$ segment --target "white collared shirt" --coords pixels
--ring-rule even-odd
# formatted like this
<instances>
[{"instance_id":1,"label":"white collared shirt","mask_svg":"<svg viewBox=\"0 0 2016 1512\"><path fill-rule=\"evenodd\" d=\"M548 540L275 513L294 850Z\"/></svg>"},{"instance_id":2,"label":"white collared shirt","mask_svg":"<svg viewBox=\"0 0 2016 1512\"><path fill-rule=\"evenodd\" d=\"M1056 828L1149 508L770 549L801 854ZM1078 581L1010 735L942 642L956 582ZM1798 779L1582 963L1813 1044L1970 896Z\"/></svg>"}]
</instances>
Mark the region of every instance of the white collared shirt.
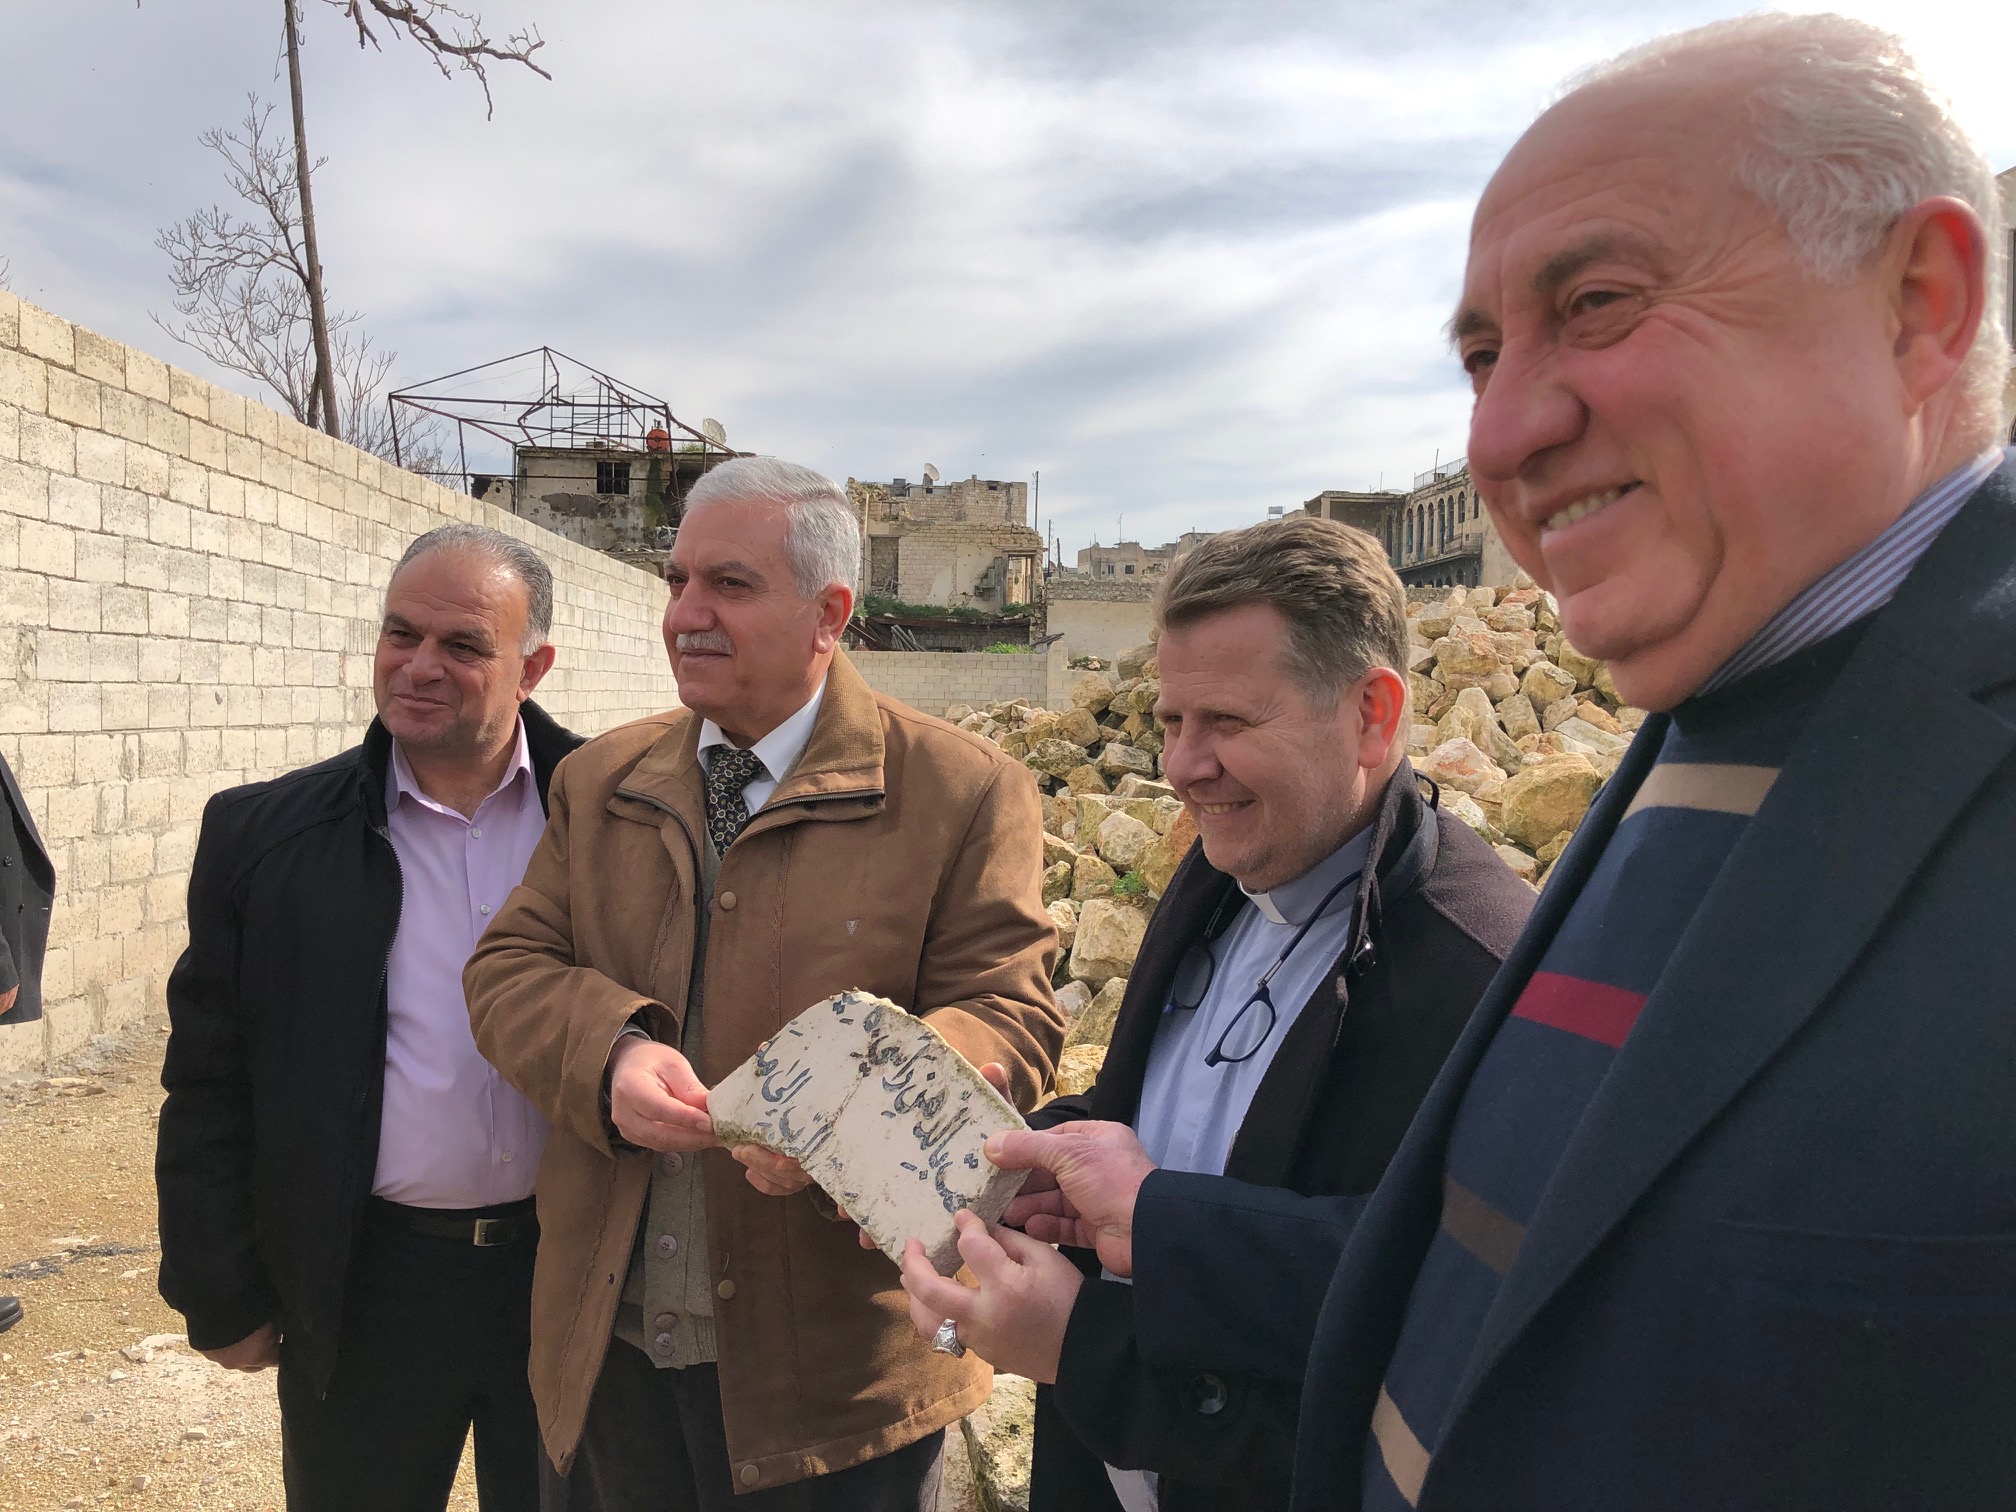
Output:
<instances>
[{"instance_id":1,"label":"white collared shirt","mask_svg":"<svg viewBox=\"0 0 2016 1512\"><path fill-rule=\"evenodd\" d=\"M746 808L751 815L759 812L800 759L809 742L822 703L826 685L825 680L800 709L748 748L763 763L766 775L748 784L743 793ZM713 720L704 720L698 740L701 761L711 767L711 750L735 745Z\"/></svg>"},{"instance_id":2,"label":"white collared shirt","mask_svg":"<svg viewBox=\"0 0 2016 1512\"><path fill-rule=\"evenodd\" d=\"M1247 1060L1210 1066L1205 1059L1252 997L1261 978L1331 890L1363 871L1370 842L1369 825L1303 875L1261 894L1241 887L1249 903L1209 947L1215 963L1209 985L1196 1009L1166 1008L1152 1047L1136 1121L1137 1132L1150 1158L1165 1169L1220 1175L1252 1101L1296 1018L1334 967L1345 945L1358 889L1345 885L1268 984L1278 1021L1258 1051Z\"/></svg>"}]
</instances>

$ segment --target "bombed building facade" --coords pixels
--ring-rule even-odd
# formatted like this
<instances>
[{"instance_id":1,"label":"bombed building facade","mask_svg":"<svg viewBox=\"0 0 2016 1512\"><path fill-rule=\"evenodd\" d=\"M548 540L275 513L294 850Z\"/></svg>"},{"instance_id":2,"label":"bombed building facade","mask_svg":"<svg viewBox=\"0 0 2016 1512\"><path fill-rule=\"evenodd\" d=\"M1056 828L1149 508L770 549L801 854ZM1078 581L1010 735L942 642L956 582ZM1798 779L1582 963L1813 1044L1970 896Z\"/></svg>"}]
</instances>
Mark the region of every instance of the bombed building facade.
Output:
<instances>
[{"instance_id":1,"label":"bombed building facade","mask_svg":"<svg viewBox=\"0 0 2016 1512\"><path fill-rule=\"evenodd\" d=\"M1028 484L977 477L943 483L930 467L921 483L898 478L886 484L847 479L847 493L860 512L863 540L862 593L907 603L998 612L1036 599L1044 551L1043 537L1028 524Z\"/></svg>"}]
</instances>

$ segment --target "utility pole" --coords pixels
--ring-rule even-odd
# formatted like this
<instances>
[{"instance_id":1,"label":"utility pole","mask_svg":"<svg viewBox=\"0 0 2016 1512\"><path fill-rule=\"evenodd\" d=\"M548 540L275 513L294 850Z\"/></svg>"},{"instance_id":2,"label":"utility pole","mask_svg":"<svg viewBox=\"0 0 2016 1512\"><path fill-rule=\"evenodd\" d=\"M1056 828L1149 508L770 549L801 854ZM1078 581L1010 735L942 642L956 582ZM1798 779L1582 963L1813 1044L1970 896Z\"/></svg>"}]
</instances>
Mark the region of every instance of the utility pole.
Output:
<instances>
[{"instance_id":1,"label":"utility pole","mask_svg":"<svg viewBox=\"0 0 2016 1512\"><path fill-rule=\"evenodd\" d=\"M311 191L311 164L305 137L305 117L299 54L297 0L282 0L285 16L285 39L288 63L297 176L306 266L312 337L317 367L315 388L321 412L322 429L332 436L341 437L341 420L337 405L337 395Z\"/></svg>"}]
</instances>

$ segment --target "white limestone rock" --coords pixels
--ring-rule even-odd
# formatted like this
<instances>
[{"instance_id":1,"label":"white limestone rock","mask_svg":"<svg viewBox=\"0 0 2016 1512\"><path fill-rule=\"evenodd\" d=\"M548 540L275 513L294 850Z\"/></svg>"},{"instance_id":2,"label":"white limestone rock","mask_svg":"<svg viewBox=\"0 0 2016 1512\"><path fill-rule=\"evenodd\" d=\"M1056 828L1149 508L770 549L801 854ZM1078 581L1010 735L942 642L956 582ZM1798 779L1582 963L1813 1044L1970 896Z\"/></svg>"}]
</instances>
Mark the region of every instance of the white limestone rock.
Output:
<instances>
[{"instance_id":1,"label":"white limestone rock","mask_svg":"<svg viewBox=\"0 0 2016 1512\"><path fill-rule=\"evenodd\" d=\"M854 990L824 1001L798 1015L708 1095L716 1134L728 1145L756 1143L796 1160L892 1261L900 1262L906 1240L916 1236L939 1274L950 1275L960 1267L954 1216L963 1207L994 1223L1021 1186L1027 1173L998 1171L983 1155L984 1141L997 1132L1027 1127L1017 1111L924 1020L879 997Z\"/></svg>"}]
</instances>

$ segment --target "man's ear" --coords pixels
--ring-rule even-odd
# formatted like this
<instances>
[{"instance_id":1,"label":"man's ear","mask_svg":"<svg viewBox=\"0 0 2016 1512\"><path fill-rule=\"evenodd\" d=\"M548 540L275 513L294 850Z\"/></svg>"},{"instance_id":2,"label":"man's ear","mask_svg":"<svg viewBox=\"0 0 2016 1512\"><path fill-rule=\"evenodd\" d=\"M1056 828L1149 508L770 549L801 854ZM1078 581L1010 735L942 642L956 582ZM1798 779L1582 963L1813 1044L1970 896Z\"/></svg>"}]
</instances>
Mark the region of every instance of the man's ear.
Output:
<instances>
[{"instance_id":1,"label":"man's ear","mask_svg":"<svg viewBox=\"0 0 2016 1512\"><path fill-rule=\"evenodd\" d=\"M1945 388L1963 364L1978 333L1986 300L1987 248L1985 230L1973 209L1958 199L1943 196L1924 201L1905 215L1891 231L1889 255L1883 265L1890 270L1889 296L1895 333L1893 348L1902 386L1916 408Z\"/></svg>"},{"instance_id":2,"label":"man's ear","mask_svg":"<svg viewBox=\"0 0 2016 1512\"><path fill-rule=\"evenodd\" d=\"M525 657L518 689L520 701L529 697L553 666L556 656L556 648L548 642Z\"/></svg>"},{"instance_id":3,"label":"man's ear","mask_svg":"<svg viewBox=\"0 0 2016 1512\"><path fill-rule=\"evenodd\" d=\"M823 655L831 652L839 643L841 635L851 617L855 597L852 588L836 583L825 588L815 601L818 613L814 633L814 648L817 653Z\"/></svg>"},{"instance_id":4,"label":"man's ear","mask_svg":"<svg viewBox=\"0 0 2016 1512\"><path fill-rule=\"evenodd\" d=\"M1397 747L1404 747L1408 686L1396 671L1382 666L1373 668L1360 679L1354 697L1354 711L1359 722L1358 764L1369 771L1384 767Z\"/></svg>"}]
</instances>

